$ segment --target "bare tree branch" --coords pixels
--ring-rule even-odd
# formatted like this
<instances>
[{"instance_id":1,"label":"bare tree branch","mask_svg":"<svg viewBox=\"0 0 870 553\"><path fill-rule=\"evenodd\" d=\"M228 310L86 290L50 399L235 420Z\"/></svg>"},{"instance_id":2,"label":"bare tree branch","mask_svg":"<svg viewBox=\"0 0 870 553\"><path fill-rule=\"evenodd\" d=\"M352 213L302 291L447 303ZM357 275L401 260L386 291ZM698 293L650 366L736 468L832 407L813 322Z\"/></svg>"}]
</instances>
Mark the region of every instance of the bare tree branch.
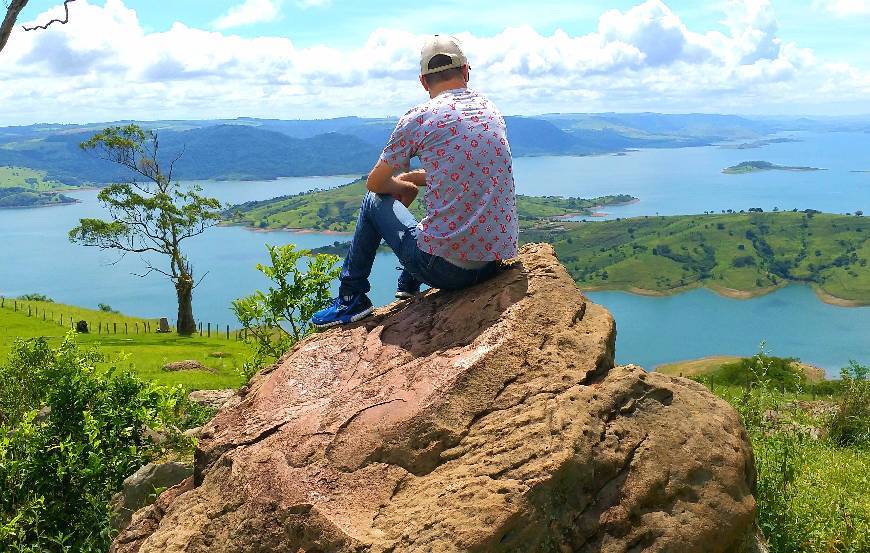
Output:
<instances>
[{"instance_id":1,"label":"bare tree branch","mask_svg":"<svg viewBox=\"0 0 870 553\"><path fill-rule=\"evenodd\" d=\"M76 0L65 0L63 5L65 11L65 15L63 20L55 18L49 21L43 25L39 25L31 27L21 26L26 31L31 31L41 29L47 29L51 25L55 23L63 24L67 24L69 21L69 4ZM26 0L24 3L26 4Z\"/></svg>"},{"instance_id":2,"label":"bare tree branch","mask_svg":"<svg viewBox=\"0 0 870 553\"><path fill-rule=\"evenodd\" d=\"M0 26L0 50L1 52L6 45L17 20L18 16L27 4L29 0L11 0L11 3L8 4L6 14Z\"/></svg>"}]
</instances>

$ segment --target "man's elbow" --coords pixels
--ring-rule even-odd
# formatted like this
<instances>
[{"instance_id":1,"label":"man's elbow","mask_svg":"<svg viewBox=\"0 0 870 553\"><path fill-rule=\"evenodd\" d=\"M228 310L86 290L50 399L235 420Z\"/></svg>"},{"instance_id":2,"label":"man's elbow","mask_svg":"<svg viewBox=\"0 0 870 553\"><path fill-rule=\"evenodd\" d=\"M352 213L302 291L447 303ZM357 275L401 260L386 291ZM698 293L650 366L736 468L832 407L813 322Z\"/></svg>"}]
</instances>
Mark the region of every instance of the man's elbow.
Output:
<instances>
[{"instance_id":1,"label":"man's elbow","mask_svg":"<svg viewBox=\"0 0 870 553\"><path fill-rule=\"evenodd\" d=\"M376 193L385 193L385 180L384 176L381 171L372 170L367 177L366 182L366 186L367 190Z\"/></svg>"}]
</instances>

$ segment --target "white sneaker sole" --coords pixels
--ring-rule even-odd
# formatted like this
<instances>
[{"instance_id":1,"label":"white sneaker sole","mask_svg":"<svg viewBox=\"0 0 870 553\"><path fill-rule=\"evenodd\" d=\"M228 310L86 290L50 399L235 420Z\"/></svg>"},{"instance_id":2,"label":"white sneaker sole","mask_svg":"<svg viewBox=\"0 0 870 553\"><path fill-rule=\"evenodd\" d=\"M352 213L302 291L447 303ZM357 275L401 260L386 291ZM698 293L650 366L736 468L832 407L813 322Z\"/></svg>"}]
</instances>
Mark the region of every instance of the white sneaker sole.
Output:
<instances>
[{"instance_id":1,"label":"white sneaker sole","mask_svg":"<svg viewBox=\"0 0 870 553\"><path fill-rule=\"evenodd\" d=\"M322 325L313 324L313 326L318 329L324 329L347 324L351 324L360 320L368 316L375 310L373 306L366 310L359 313L353 316L349 322L345 323L338 321Z\"/></svg>"},{"instance_id":2,"label":"white sneaker sole","mask_svg":"<svg viewBox=\"0 0 870 553\"><path fill-rule=\"evenodd\" d=\"M407 292L396 292L394 296L398 299L409 299L414 297L418 294Z\"/></svg>"}]
</instances>

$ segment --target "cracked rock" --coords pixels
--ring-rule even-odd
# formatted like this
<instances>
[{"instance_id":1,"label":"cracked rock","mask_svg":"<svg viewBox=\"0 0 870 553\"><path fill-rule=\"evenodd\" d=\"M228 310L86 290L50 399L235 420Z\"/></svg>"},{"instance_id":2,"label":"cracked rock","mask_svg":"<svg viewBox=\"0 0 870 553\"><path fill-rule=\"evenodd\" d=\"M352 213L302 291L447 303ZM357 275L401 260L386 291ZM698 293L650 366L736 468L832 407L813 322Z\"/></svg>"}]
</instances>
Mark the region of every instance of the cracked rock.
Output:
<instances>
[{"instance_id":1,"label":"cracked rock","mask_svg":"<svg viewBox=\"0 0 870 553\"><path fill-rule=\"evenodd\" d=\"M537 551L615 552L664 551L719 553L748 551L755 538L754 466L748 439L733 409L693 381L646 372L636 366L614 366L615 324L607 310L586 300L547 245L527 245L516 261L489 281L459 292L430 291L414 301L391 304L360 323L309 337L252 380L247 389L205 426L197 449L193 478L163 494L155 504L138 512L112 546L114 552L234 552L355 553Z\"/></svg>"}]
</instances>

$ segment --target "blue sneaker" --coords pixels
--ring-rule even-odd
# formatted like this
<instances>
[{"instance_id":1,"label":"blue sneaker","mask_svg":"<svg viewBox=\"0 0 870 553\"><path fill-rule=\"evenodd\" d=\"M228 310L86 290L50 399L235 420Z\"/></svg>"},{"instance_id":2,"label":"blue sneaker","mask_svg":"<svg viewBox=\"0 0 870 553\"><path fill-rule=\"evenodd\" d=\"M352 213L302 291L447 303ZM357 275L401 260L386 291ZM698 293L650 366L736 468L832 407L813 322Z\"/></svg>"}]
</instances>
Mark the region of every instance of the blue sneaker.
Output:
<instances>
[{"instance_id":1,"label":"blue sneaker","mask_svg":"<svg viewBox=\"0 0 870 553\"><path fill-rule=\"evenodd\" d=\"M399 277L395 297L399 299L406 299L414 297L420 292L421 282L414 277L411 273L399 267L396 268L402 271Z\"/></svg>"},{"instance_id":2,"label":"blue sneaker","mask_svg":"<svg viewBox=\"0 0 870 553\"><path fill-rule=\"evenodd\" d=\"M372 304L366 294L362 293L350 296L340 296L336 298L325 308L315 313L311 319L311 323L317 328L321 329L339 325L349 324L360 320L372 313L374 309Z\"/></svg>"}]
</instances>

